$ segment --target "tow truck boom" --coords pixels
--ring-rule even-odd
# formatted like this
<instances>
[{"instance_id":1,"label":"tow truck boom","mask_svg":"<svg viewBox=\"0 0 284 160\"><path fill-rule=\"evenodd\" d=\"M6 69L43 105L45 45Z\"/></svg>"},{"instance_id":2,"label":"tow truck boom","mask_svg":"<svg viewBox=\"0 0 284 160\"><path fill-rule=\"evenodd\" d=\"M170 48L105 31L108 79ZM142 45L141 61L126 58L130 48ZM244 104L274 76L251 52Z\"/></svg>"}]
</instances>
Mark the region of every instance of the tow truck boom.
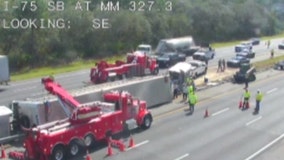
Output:
<instances>
[{"instance_id":1,"label":"tow truck boom","mask_svg":"<svg viewBox=\"0 0 284 160\"><path fill-rule=\"evenodd\" d=\"M78 121L80 118L80 120L85 119L89 119L93 116L97 116L100 115L101 108L96 105L92 103L82 104L80 103L71 95L64 89L62 88L60 84L56 83L52 78L48 77L49 78L42 78L41 80L42 84L44 84L46 90L50 93L58 97L60 103L63 109L68 116L70 120ZM90 116L86 116L86 113L91 113ZM84 116L81 115L85 114L84 115Z\"/></svg>"}]
</instances>

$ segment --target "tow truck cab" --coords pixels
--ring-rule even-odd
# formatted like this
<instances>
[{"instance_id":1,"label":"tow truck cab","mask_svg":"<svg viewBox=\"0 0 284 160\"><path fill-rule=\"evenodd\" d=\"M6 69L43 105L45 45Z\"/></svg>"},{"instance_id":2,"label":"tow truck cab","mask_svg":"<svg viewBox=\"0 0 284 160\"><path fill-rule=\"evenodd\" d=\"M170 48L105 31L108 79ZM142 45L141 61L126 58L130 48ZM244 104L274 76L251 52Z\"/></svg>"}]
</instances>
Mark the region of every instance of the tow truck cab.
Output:
<instances>
[{"instance_id":1,"label":"tow truck cab","mask_svg":"<svg viewBox=\"0 0 284 160\"><path fill-rule=\"evenodd\" d=\"M147 106L146 101L144 101L137 99L133 97L127 92L112 91L114 92L105 93L104 96L104 100L107 102L115 103L115 110L120 110L123 112L123 116L125 121L128 126L126 126L130 129L134 127L136 123L138 126L146 129L150 127L153 120L152 116L150 112L147 108ZM136 119L135 123L134 123L133 119Z\"/></svg>"}]
</instances>

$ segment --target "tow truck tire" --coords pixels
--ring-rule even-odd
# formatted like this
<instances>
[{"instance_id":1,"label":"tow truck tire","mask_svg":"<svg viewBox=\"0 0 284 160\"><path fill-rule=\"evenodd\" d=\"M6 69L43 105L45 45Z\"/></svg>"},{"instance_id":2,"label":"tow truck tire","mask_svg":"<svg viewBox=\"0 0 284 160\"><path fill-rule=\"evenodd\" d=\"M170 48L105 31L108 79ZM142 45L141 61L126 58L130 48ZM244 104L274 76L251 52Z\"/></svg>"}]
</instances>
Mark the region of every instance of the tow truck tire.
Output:
<instances>
[{"instance_id":1,"label":"tow truck tire","mask_svg":"<svg viewBox=\"0 0 284 160\"><path fill-rule=\"evenodd\" d=\"M76 140L74 140L70 142L68 146L68 151L70 156L73 157L78 155L80 151L80 148L79 143L76 142Z\"/></svg>"},{"instance_id":2,"label":"tow truck tire","mask_svg":"<svg viewBox=\"0 0 284 160\"><path fill-rule=\"evenodd\" d=\"M142 127L143 129L147 129L151 127L152 121L152 116L149 114L144 117Z\"/></svg>"},{"instance_id":3,"label":"tow truck tire","mask_svg":"<svg viewBox=\"0 0 284 160\"><path fill-rule=\"evenodd\" d=\"M84 142L85 146L89 148L90 147L94 145L95 143L95 137L91 134L89 134L84 137Z\"/></svg>"},{"instance_id":4,"label":"tow truck tire","mask_svg":"<svg viewBox=\"0 0 284 160\"><path fill-rule=\"evenodd\" d=\"M55 147L52 152L51 156L51 160L65 160L65 150L63 146L61 145L59 145Z\"/></svg>"}]
</instances>

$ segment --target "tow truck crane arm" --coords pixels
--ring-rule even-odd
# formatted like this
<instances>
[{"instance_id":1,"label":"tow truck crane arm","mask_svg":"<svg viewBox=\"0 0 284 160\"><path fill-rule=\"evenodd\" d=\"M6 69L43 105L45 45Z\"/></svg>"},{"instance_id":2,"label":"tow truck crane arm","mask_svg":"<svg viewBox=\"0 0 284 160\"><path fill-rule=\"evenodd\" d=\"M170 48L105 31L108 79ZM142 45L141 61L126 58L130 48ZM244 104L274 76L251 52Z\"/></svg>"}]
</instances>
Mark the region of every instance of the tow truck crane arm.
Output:
<instances>
[{"instance_id":1,"label":"tow truck crane arm","mask_svg":"<svg viewBox=\"0 0 284 160\"><path fill-rule=\"evenodd\" d=\"M42 78L42 82L44 85L46 90L50 93L54 95L59 97L60 99L66 103L71 107L73 107L73 109L77 108L81 105L80 104L77 100L75 100L73 96L69 94L66 90L61 87L61 85L55 82L54 81L53 79L49 78Z\"/></svg>"},{"instance_id":2,"label":"tow truck crane arm","mask_svg":"<svg viewBox=\"0 0 284 160\"><path fill-rule=\"evenodd\" d=\"M46 90L50 93L58 97L60 103L63 109L69 118L69 119L77 121L79 119L90 119L92 115L93 116L97 116L100 114L101 108L95 105L89 104L82 104L79 102L63 88L62 88L60 84L56 83L53 79L49 77L50 78L42 78L41 82L44 84ZM67 105L68 107L65 106ZM68 109L69 107L69 111Z\"/></svg>"}]
</instances>

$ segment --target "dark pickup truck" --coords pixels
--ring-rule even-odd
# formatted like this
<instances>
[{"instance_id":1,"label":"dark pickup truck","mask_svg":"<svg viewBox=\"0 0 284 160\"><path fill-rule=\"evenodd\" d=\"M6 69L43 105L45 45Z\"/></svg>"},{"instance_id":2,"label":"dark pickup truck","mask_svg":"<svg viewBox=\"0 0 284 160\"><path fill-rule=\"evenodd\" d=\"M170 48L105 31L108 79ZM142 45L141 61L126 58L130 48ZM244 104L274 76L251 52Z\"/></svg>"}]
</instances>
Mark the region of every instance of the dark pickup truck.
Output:
<instances>
[{"instance_id":1,"label":"dark pickup truck","mask_svg":"<svg viewBox=\"0 0 284 160\"><path fill-rule=\"evenodd\" d=\"M176 64L176 63L181 62L186 60L186 55L184 54L179 53L179 54L175 52L167 52L169 53L165 53L157 57L157 61L160 68L166 68Z\"/></svg>"}]
</instances>

